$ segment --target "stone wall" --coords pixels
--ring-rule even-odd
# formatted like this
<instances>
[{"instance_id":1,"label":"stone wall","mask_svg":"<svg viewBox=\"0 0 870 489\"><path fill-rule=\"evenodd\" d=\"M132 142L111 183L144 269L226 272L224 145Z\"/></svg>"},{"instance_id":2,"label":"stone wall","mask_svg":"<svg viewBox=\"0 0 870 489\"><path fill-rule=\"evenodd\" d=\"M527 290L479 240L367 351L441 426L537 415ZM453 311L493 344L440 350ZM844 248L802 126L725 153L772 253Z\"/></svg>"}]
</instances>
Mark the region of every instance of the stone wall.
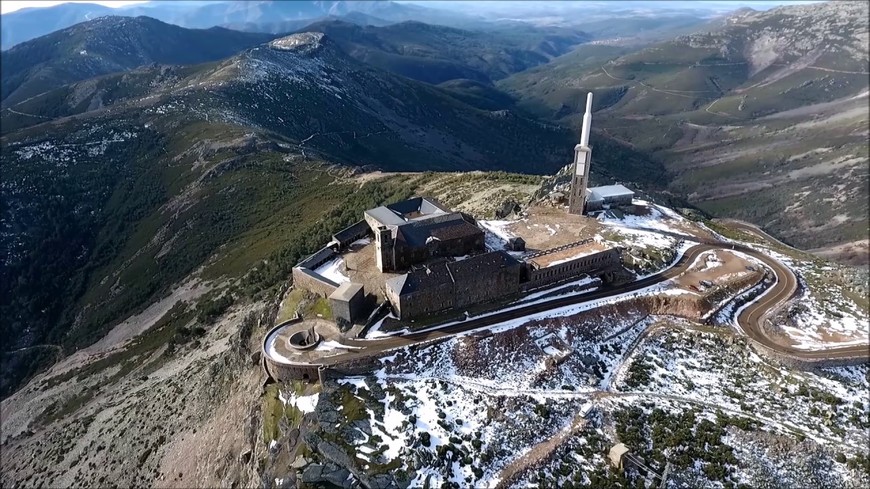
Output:
<instances>
[{"instance_id":1,"label":"stone wall","mask_svg":"<svg viewBox=\"0 0 870 489\"><path fill-rule=\"evenodd\" d=\"M305 289L320 296L327 297L333 293L339 285L321 276L306 268L300 267L294 267L292 271L294 286L300 287Z\"/></svg>"},{"instance_id":2,"label":"stone wall","mask_svg":"<svg viewBox=\"0 0 870 489\"><path fill-rule=\"evenodd\" d=\"M265 360L265 366L267 374L276 381L284 383L295 380L301 380L311 382L320 380L319 371L319 365L307 364L284 364L273 361L268 356L264 356Z\"/></svg>"},{"instance_id":3,"label":"stone wall","mask_svg":"<svg viewBox=\"0 0 870 489\"><path fill-rule=\"evenodd\" d=\"M476 274L469 274L456 278L454 285L454 307L461 308L470 305L488 302L519 293L520 287L520 269L522 265L518 262L510 266L493 270L489 270Z\"/></svg>"},{"instance_id":4,"label":"stone wall","mask_svg":"<svg viewBox=\"0 0 870 489\"><path fill-rule=\"evenodd\" d=\"M870 361L867 355L838 358L818 358L820 359L798 357L782 352L777 351L770 348L751 338L746 337L747 340L757 352L775 361L792 368L803 370L814 370L819 368L848 366L866 364Z\"/></svg>"},{"instance_id":5,"label":"stone wall","mask_svg":"<svg viewBox=\"0 0 870 489\"><path fill-rule=\"evenodd\" d=\"M429 287L399 296L395 294L389 294L390 300L397 310L399 319L404 320L423 316L450 309L454 307L454 288L453 283L448 282L435 286Z\"/></svg>"}]
</instances>

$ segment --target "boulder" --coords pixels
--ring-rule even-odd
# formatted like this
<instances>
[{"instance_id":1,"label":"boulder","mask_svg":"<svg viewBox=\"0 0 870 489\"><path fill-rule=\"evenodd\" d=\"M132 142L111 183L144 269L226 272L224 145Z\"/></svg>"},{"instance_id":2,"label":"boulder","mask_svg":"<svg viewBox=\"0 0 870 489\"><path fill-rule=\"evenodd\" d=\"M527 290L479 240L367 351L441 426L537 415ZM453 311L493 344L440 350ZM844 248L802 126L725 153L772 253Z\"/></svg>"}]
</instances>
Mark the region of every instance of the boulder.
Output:
<instances>
[{"instance_id":1,"label":"boulder","mask_svg":"<svg viewBox=\"0 0 870 489\"><path fill-rule=\"evenodd\" d=\"M301 478L302 482L307 483L314 483L323 481L323 472L324 466L319 464L309 464L304 470Z\"/></svg>"}]
</instances>

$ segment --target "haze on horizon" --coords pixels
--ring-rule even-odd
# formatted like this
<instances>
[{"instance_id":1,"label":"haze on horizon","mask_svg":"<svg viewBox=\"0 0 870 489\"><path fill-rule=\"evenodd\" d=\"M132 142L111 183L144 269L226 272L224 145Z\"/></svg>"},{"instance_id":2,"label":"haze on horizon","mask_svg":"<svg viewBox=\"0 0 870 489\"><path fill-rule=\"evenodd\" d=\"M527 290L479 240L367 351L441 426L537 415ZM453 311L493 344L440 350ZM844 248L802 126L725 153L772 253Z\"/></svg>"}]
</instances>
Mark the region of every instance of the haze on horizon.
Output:
<instances>
[{"instance_id":1,"label":"haze on horizon","mask_svg":"<svg viewBox=\"0 0 870 489\"><path fill-rule=\"evenodd\" d=\"M456 8L458 4L481 13L495 13L509 10L522 11L547 5L548 10L553 7L570 8L582 3L588 6L601 7L605 5L630 5L635 8L647 6L651 8L727 11L739 8L748 7L758 10L765 10L782 5L809 3L816 3L824 0L732 0L686 1L632 0L622 1L595 2L532 0L507 1L503 0L487 1L471 0L395 0L399 3L408 3L444 9ZM118 8L136 4L164 2L168 0L70 0L66 1L46 0L4 0L0 5L0 13L4 14L27 8L49 7L67 3L85 3L96 4L112 8ZM204 1L198 3L217 3Z\"/></svg>"}]
</instances>

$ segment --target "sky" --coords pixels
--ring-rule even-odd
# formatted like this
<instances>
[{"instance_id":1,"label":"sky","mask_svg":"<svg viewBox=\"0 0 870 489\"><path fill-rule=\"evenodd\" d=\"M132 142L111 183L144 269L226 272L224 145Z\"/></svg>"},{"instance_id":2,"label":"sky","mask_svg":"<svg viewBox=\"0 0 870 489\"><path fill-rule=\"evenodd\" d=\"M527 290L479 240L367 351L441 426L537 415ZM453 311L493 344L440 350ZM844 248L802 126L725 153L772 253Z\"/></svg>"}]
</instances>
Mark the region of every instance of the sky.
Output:
<instances>
[{"instance_id":1,"label":"sky","mask_svg":"<svg viewBox=\"0 0 870 489\"><path fill-rule=\"evenodd\" d=\"M65 3L87 3L98 4L110 7L117 7L139 3L144 3L143 0L63 0L59 1L49 0L41 0L37 1L31 0L3 0L0 3L0 13L7 13L24 8L35 7L47 7Z\"/></svg>"},{"instance_id":2,"label":"sky","mask_svg":"<svg viewBox=\"0 0 870 489\"><path fill-rule=\"evenodd\" d=\"M132 4L141 3L145 3L145 0L33 0L2 0L0 3L0 13L8 13L22 8L35 7L46 7L56 5L63 3L93 3L103 5L109 7L119 7ZM786 0L770 0L766 1L748 0L743 1L739 0L721 0L711 2L703 2L710 4L717 4L721 6L729 5L735 8L745 6L768 8L778 5L801 2ZM445 4L445 2L433 1L424 2L417 0L405 0L405 2L423 4L429 3L433 6L440 4ZM506 3L502 1L493 1L482 5L492 8L498 6L502 6ZM448 2L446 6L451 6Z\"/></svg>"}]
</instances>

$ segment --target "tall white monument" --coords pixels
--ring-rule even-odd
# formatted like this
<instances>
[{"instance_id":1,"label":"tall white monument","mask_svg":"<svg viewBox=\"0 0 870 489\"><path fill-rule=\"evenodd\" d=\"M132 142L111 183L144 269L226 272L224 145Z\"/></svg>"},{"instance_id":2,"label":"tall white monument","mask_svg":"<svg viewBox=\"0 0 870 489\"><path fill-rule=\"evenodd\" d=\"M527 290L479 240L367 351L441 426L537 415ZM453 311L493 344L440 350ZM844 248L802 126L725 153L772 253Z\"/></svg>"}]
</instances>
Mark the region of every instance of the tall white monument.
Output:
<instances>
[{"instance_id":1,"label":"tall white monument","mask_svg":"<svg viewBox=\"0 0 870 489\"><path fill-rule=\"evenodd\" d=\"M580 143L574 147L575 155L573 166L573 174L569 199L569 213L581 215L584 213L587 196L587 190L591 160L591 149L589 146L589 141L592 113L592 92L587 95L586 109L583 118Z\"/></svg>"}]
</instances>

